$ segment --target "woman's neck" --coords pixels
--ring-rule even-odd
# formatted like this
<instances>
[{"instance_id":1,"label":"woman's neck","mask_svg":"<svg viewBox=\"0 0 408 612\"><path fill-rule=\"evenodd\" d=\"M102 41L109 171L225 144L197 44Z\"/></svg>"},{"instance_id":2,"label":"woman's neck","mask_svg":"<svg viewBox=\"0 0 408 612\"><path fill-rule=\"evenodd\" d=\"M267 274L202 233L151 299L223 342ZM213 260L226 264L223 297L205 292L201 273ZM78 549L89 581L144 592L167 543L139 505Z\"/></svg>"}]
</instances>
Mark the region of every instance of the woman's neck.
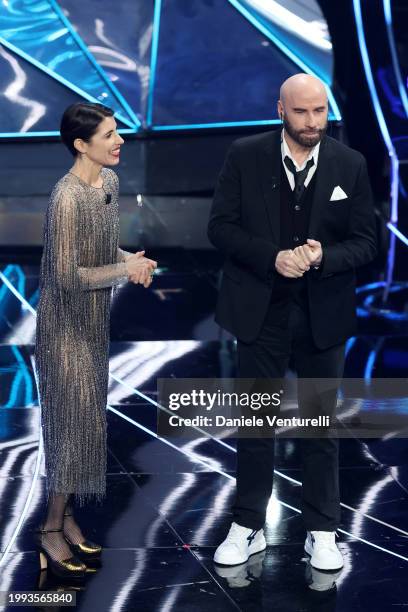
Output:
<instances>
[{"instance_id":1,"label":"woman's neck","mask_svg":"<svg viewBox=\"0 0 408 612\"><path fill-rule=\"evenodd\" d=\"M90 185L94 187L101 187L102 183L103 183L102 179L101 174L102 165L90 161L77 158L70 172L76 175L81 179Z\"/></svg>"}]
</instances>

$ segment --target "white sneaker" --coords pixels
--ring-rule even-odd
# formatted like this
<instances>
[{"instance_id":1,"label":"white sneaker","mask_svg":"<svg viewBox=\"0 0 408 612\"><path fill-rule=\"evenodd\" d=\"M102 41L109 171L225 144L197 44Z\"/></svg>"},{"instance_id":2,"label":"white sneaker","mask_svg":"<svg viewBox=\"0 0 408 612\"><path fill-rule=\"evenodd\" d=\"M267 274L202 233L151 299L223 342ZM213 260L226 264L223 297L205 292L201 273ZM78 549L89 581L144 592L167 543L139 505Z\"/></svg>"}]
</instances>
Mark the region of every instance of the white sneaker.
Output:
<instances>
[{"instance_id":1,"label":"white sneaker","mask_svg":"<svg viewBox=\"0 0 408 612\"><path fill-rule=\"evenodd\" d=\"M311 556L310 563L314 568L321 570L337 570L342 568L344 563L342 555L335 542L336 532L320 531L308 531L304 547L305 552Z\"/></svg>"},{"instance_id":2,"label":"white sneaker","mask_svg":"<svg viewBox=\"0 0 408 612\"><path fill-rule=\"evenodd\" d=\"M263 529L255 530L241 526L234 522L232 522L229 532L225 540L217 548L214 555L214 561L219 564L226 565L237 565L246 562L251 555L260 552L266 548L266 541L264 536Z\"/></svg>"}]
</instances>

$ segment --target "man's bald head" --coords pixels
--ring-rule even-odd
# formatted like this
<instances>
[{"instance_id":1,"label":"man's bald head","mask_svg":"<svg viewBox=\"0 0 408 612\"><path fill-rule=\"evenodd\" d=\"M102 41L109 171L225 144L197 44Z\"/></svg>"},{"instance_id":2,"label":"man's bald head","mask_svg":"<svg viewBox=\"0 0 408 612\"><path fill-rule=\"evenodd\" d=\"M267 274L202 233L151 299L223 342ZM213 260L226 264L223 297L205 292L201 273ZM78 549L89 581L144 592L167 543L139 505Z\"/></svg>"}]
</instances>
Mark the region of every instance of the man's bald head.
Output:
<instances>
[{"instance_id":1,"label":"man's bald head","mask_svg":"<svg viewBox=\"0 0 408 612\"><path fill-rule=\"evenodd\" d=\"M283 83L280 89L280 98L278 102L278 113L284 123L285 131L296 143L305 148L312 148L321 140L327 127L328 103L326 87L322 81L316 77L305 73L301 73L292 76Z\"/></svg>"},{"instance_id":2,"label":"man's bald head","mask_svg":"<svg viewBox=\"0 0 408 612\"><path fill-rule=\"evenodd\" d=\"M283 105L284 105L286 101L295 101L298 99L319 97L322 101L325 100L327 104L327 95L325 86L321 80L314 76L304 73L300 73L292 76L285 80L280 89L280 99Z\"/></svg>"}]
</instances>

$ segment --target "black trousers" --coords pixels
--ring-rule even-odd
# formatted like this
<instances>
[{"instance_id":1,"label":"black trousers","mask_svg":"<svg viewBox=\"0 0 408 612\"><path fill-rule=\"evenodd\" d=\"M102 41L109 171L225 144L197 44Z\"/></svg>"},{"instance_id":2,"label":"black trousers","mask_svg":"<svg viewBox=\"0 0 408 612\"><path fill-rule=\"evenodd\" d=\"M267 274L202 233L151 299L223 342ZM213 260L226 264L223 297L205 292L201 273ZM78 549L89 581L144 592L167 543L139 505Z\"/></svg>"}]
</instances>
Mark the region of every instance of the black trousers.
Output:
<instances>
[{"instance_id":1,"label":"black trousers","mask_svg":"<svg viewBox=\"0 0 408 612\"><path fill-rule=\"evenodd\" d=\"M248 344L238 341L238 374L240 378L278 379L283 377L292 355L298 378L342 378L344 366L344 343L325 350L319 350L314 344L311 332L307 301L296 302L292 300L285 303L271 304L260 334L254 342ZM301 508L306 530L335 531L340 523L340 505L338 463L339 441L335 437L299 438L302 461L302 493ZM257 438L239 437L237 441L236 496L233 508L233 520L240 525L253 529L261 529L265 522L267 504L272 493L274 462L274 438L262 437ZM316 415L313 405L321 401L321 397L313 397L313 392L298 393L299 417ZM333 416L336 408L337 394L336 388L325 400L324 413Z\"/></svg>"}]
</instances>

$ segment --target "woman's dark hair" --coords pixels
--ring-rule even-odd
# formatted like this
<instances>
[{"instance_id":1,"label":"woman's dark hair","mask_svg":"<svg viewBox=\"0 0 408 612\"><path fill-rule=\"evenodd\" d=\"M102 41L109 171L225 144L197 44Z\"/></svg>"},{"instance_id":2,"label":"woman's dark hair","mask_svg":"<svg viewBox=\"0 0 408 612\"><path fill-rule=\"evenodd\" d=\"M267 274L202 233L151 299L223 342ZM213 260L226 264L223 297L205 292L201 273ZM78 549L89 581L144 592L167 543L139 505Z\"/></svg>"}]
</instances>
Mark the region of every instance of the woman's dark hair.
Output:
<instances>
[{"instance_id":1,"label":"woman's dark hair","mask_svg":"<svg viewBox=\"0 0 408 612\"><path fill-rule=\"evenodd\" d=\"M79 138L88 143L91 138L96 132L101 122L104 118L115 115L112 109L101 104L93 103L76 103L69 106L64 112L61 120L60 131L62 141L67 147L73 156L77 156L78 152L74 145L75 139Z\"/></svg>"}]
</instances>

